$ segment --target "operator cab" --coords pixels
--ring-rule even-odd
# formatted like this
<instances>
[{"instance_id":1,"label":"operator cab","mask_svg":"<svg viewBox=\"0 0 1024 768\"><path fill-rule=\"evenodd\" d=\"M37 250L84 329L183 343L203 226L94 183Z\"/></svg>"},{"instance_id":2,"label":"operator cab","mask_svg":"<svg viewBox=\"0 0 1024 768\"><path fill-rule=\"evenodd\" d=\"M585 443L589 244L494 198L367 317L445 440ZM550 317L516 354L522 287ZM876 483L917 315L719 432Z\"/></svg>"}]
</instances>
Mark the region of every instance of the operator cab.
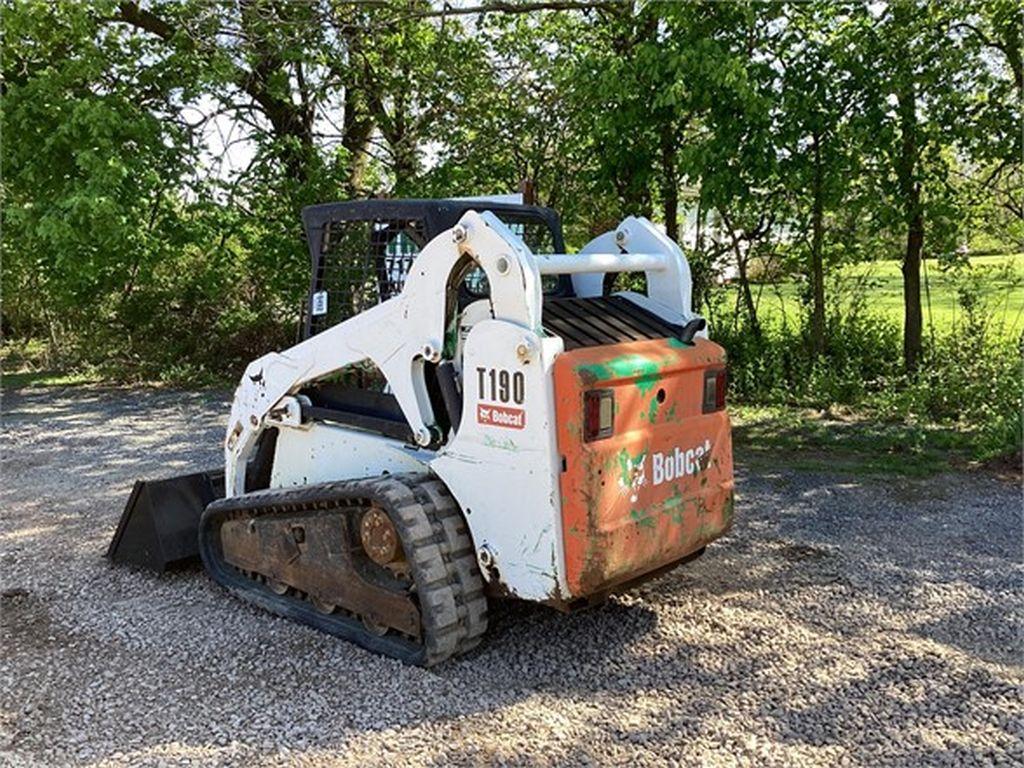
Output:
<instances>
[{"instance_id":1,"label":"operator cab","mask_svg":"<svg viewBox=\"0 0 1024 768\"><path fill-rule=\"evenodd\" d=\"M311 260L311 281L308 300L304 310L300 337L305 339L399 294L412 263L423 247L436 236L456 225L461 217L469 210L487 210L493 213L535 253L563 253L565 249L560 217L550 208L508 202L500 199L479 198L450 200L370 200L314 205L303 210L303 218ZM489 288L482 270L474 267L465 274L459 289L459 310L488 296ZM570 277L546 275L543 282L545 298L574 296Z\"/></svg>"},{"instance_id":2,"label":"operator cab","mask_svg":"<svg viewBox=\"0 0 1024 768\"><path fill-rule=\"evenodd\" d=\"M560 216L550 208L521 204L499 199L481 198L442 200L421 199L352 201L309 206L302 213L311 261L311 282L298 336L302 341L399 294L415 258L431 239L455 226L468 210L488 210L497 216L535 253L565 252ZM310 401L303 415L314 420L330 421L412 442L412 434L395 398L389 393L383 375L369 362L303 388L300 394ZM490 317L489 292L486 276L478 266L467 269L457 291L456 324L459 334L451 339L456 351L473 323ZM426 383L441 431L446 433L458 417L451 402L446 407L444 393L454 373L426 364ZM544 301L573 296L572 280L566 275L543 277Z\"/></svg>"},{"instance_id":3,"label":"operator cab","mask_svg":"<svg viewBox=\"0 0 1024 768\"><path fill-rule=\"evenodd\" d=\"M399 294L414 260L430 240L455 226L469 210L487 210L497 216L535 254L566 252L559 214L550 208L520 204L496 197L440 200L420 199L350 201L309 206L302 212L311 261L311 280L299 334L302 341ZM690 342L703 328L703 320L690 327L674 325L650 310L622 296L577 296L570 275L542 275L544 333L562 338L565 350L671 338ZM300 392L309 402L304 415L314 420L331 421L412 442L408 424L381 373L369 362L308 386ZM454 364L426 365L426 382L440 430L446 434L459 417L459 403L453 403L450 393L460 389L455 379L461 375L462 346L473 324L491 317L488 281L481 268L467 265L458 288L453 327L446 354Z\"/></svg>"}]
</instances>

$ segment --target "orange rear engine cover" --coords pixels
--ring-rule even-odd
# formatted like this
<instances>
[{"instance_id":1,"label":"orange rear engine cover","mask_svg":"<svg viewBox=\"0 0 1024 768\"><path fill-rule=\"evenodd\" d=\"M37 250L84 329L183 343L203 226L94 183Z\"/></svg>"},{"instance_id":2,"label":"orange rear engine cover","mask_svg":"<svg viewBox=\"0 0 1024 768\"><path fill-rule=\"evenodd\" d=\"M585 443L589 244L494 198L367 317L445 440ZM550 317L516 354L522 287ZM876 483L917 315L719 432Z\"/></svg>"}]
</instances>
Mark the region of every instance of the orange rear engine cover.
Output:
<instances>
[{"instance_id":1,"label":"orange rear engine cover","mask_svg":"<svg viewBox=\"0 0 1024 768\"><path fill-rule=\"evenodd\" d=\"M720 346L702 338L689 345L667 338L584 348L565 352L556 359L554 369L559 450L564 460L560 482L567 583L573 597L590 596L686 557L725 533L732 523L734 486L730 422L725 410L702 413L705 371L725 367L725 353ZM592 389L608 389L614 392L614 427L612 436L590 441L584 440L584 393Z\"/></svg>"}]
</instances>

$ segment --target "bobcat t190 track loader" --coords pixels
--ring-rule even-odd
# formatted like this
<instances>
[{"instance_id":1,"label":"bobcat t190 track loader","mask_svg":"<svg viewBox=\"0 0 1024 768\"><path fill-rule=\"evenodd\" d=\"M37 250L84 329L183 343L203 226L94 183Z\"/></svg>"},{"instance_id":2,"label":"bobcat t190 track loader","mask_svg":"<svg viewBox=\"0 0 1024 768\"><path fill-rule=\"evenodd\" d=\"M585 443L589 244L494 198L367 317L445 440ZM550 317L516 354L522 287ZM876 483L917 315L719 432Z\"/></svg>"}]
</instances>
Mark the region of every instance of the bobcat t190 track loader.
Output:
<instances>
[{"instance_id":1,"label":"bobcat t190 track loader","mask_svg":"<svg viewBox=\"0 0 1024 768\"><path fill-rule=\"evenodd\" d=\"M249 364L235 394L224 443L224 469L160 481L137 483L107 554L114 560L160 569L199 553L211 577L241 599L407 662L430 666L477 645L486 629L488 598L517 597L571 611L693 558L730 527L733 513L733 473L723 350L705 337L704 320L692 312L690 270L681 249L643 218L628 218L574 255L565 255L558 218L548 209L497 202L439 201L368 201L310 207L303 212L314 270L302 341L284 352L268 354ZM647 292L602 295L606 272L645 272Z\"/></svg>"}]
</instances>

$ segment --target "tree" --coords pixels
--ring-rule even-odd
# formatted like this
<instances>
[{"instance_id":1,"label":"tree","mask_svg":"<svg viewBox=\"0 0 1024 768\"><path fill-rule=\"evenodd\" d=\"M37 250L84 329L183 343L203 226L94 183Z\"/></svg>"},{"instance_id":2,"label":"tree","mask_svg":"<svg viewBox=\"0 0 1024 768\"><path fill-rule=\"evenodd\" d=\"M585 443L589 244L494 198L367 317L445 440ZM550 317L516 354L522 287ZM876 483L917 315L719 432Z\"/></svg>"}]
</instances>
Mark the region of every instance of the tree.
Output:
<instances>
[{"instance_id":1,"label":"tree","mask_svg":"<svg viewBox=\"0 0 1024 768\"><path fill-rule=\"evenodd\" d=\"M952 249L955 240L956 200L951 194L948 147L953 146L973 129L964 106L979 75L979 61L953 31L956 8L911 0L899 0L879 9L876 15L859 19L850 32L850 41L857 51L857 60L851 63L851 73L864 97L864 107L857 115L862 150L874 164L883 221L904 226L905 240L902 262L904 305L904 366L910 372L918 369L922 350L921 263L929 232L931 250L936 253Z\"/></svg>"},{"instance_id":2,"label":"tree","mask_svg":"<svg viewBox=\"0 0 1024 768\"><path fill-rule=\"evenodd\" d=\"M149 45L99 28L87 8L74 4L24 3L5 9L3 92L4 322L18 334L46 333L52 363L66 352L68 333L86 327L112 330L130 343L143 316L138 294L150 285L163 257L190 244L189 209L181 204L179 191L189 186L188 171L196 158L187 127L178 114L173 92L180 86L179 70L159 63L143 70L137 62L151 54Z\"/></svg>"},{"instance_id":3,"label":"tree","mask_svg":"<svg viewBox=\"0 0 1024 768\"><path fill-rule=\"evenodd\" d=\"M827 217L843 200L851 177L857 169L849 129L849 120L859 101L844 68L845 44L841 29L863 10L827 3L792 3L785 6L782 31L775 41L773 53L780 68L778 97L774 106L776 114L774 135L778 145L780 182L793 206L791 219L804 241L809 239L807 267L810 299L810 338L812 355L821 356L825 351L825 261Z\"/></svg>"},{"instance_id":4,"label":"tree","mask_svg":"<svg viewBox=\"0 0 1024 768\"><path fill-rule=\"evenodd\" d=\"M1024 199L1021 194L1021 178L1024 167L1024 113L1024 61L1021 46L1024 23L1024 8L1011 0L986 0L982 2L965 2L959 5L953 29L983 62L966 108L975 129L961 137L960 192L972 200L973 217L994 239L1018 250L1024 247Z\"/></svg>"},{"instance_id":5,"label":"tree","mask_svg":"<svg viewBox=\"0 0 1024 768\"><path fill-rule=\"evenodd\" d=\"M693 130L679 153L685 176L699 185L701 209L716 211L723 225L720 233L726 238L715 250L732 252L738 270L739 301L753 335L760 338L762 331L748 270L749 261L772 239L779 221L779 203L782 199L772 106L777 88L777 70L768 54L777 44L779 7L724 3L705 7L673 6L672 28L686 42L677 77L687 79ZM691 12L700 14L696 19L687 16Z\"/></svg>"},{"instance_id":6,"label":"tree","mask_svg":"<svg viewBox=\"0 0 1024 768\"><path fill-rule=\"evenodd\" d=\"M349 47L345 80L349 91L362 93L360 105L374 129L368 139L370 157L379 164L389 193L400 196L418 195L423 184L425 147L435 142L443 142L456 113L463 109L480 89L493 83L487 76L488 64L480 41L467 33L461 22L404 15L407 9L366 11L366 23L358 36L354 36Z\"/></svg>"},{"instance_id":7,"label":"tree","mask_svg":"<svg viewBox=\"0 0 1024 768\"><path fill-rule=\"evenodd\" d=\"M901 240L905 290L905 361L910 371L920 364L922 330L919 270L923 256L950 252L972 232L991 233L979 241L1009 247L1021 238L1021 8L1010 0L961 0L940 4L898 0L890 4L646 2L638 0L534 0L453 5L430 0L395 3L340 0L96 0L90 3L3 0L4 331L21 337L46 336L53 354L73 352L89 362L119 356L126 364L166 369L181 360L212 370L287 341L309 281L298 211L307 203L366 195L440 196L513 190L525 176L535 180L540 202L562 209L570 243L577 246L628 213L650 216L681 239L680 193L699 189L700 228L693 261L695 301L705 295L712 256L730 254L738 267L737 315L759 336L757 260L780 259L807 274L809 348L815 357L833 354L826 335L825 289L829 266L840 258L876 258ZM237 151L239 167L220 171L212 132Z\"/></svg>"}]
</instances>

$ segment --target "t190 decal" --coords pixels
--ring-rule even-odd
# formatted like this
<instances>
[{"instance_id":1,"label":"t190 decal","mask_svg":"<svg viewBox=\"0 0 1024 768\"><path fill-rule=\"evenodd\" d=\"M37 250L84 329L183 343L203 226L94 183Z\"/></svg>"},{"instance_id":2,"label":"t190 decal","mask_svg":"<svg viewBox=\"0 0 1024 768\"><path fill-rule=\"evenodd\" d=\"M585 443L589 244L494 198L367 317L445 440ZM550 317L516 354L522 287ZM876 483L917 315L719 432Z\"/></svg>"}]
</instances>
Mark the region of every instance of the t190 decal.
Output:
<instances>
[{"instance_id":1,"label":"t190 decal","mask_svg":"<svg viewBox=\"0 0 1024 768\"><path fill-rule=\"evenodd\" d=\"M524 401L525 395L525 378L522 372L509 373L509 370L479 367L477 369L478 383L478 400L483 401L507 403L511 402L520 406Z\"/></svg>"},{"instance_id":2,"label":"t190 decal","mask_svg":"<svg viewBox=\"0 0 1024 768\"><path fill-rule=\"evenodd\" d=\"M525 378L523 372L511 372L505 369L477 367L478 394L477 421L480 425L517 429L525 428L525 412L523 408L510 407L496 403L522 405L525 399Z\"/></svg>"}]
</instances>

